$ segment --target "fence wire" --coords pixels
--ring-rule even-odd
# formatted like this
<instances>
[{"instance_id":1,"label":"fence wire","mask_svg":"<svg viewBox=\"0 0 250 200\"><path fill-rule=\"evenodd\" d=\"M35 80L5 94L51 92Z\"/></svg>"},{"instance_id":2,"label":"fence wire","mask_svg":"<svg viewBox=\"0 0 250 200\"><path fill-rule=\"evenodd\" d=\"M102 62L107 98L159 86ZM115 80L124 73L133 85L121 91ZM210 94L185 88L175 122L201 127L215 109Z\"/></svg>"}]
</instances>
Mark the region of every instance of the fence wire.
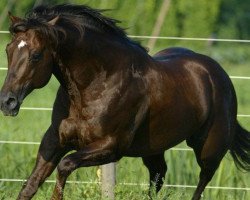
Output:
<instances>
[{"instance_id":1,"label":"fence wire","mask_svg":"<svg viewBox=\"0 0 250 200\"><path fill-rule=\"evenodd\" d=\"M233 187L215 186L209 186L209 185L205 188L208 189L212 189L229 190L241 190L250 191L250 188L246 187ZM164 184L163 187L183 188L195 188L198 186L194 185L190 185L174 184ZM74 181L70 180L65 183L67 184L101 184L101 182L97 181ZM127 186L144 186L148 187L150 185L147 183L136 183L124 182L120 182L122 183L117 183L118 185ZM0 178L0 182L23 182L23 183L28 180L25 179L11 179L5 178L7 179L2 178L1 180ZM46 180L45 183L56 183L56 180Z\"/></svg>"}]
</instances>

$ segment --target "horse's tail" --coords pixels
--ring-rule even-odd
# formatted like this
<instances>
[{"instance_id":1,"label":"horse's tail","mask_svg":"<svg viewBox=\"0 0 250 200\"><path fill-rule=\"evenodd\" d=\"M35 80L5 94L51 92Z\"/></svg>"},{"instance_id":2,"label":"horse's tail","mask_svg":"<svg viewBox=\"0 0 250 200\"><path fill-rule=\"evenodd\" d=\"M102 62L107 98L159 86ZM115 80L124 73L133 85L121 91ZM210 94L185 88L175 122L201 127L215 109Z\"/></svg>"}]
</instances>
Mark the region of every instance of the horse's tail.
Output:
<instances>
[{"instance_id":1,"label":"horse's tail","mask_svg":"<svg viewBox=\"0 0 250 200\"><path fill-rule=\"evenodd\" d=\"M245 171L250 171L250 134L248 131L241 127L239 123L237 122L235 135L233 140L232 145L230 149L230 152L237 167L237 168L242 169Z\"/></svg>"}]
</instances>

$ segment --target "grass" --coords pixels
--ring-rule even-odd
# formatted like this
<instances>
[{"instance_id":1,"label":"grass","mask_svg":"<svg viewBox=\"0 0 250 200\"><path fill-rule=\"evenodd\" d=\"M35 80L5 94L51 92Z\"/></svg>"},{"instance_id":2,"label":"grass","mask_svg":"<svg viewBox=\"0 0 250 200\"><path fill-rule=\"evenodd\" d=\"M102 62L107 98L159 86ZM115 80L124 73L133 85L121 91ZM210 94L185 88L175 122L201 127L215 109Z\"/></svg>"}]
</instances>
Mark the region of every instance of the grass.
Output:
<instances>
[{"instance_id":1,"label":"grass","mask_svg":"<svg viewBox=\"0 0 250 200\"><path fill-rule=\"evenodd\" d=\"M50 111L29 111L21 110L18 116L14 118L0 116L0 140L32 141L39 142L50 123ZM39 145L0 144L0 178L24 179L28 177L34 165L38 148ZM141 159L135 158L124 158L117 163L117 185L115 191L116 199L122 200L129 199L133 200L142 199L148 199L147 194L147 186L143 185L134 186L124 185L120 183L148 183L148 174L146 169L143 165ZM196 185L198 181L199 168L194 157L193 151L167 151L165 155L168 167L165 184L176 185ZM209 185L213 186L242 187L249 187L250 183L250 175L237 170L230 155L227 154ZM23 105L27 107L51 107L53 102L58 84L54 77L45 88L35 91L27 97ZM101 199L100 186L97 184L67 184L65 191L65 199L75 200L82 199ZM244 60L223 60L223 56L220 57L225 48L216 47L211 54L217 57L230 75L239 75L250 76L250 62L246 57L242 56ZM250 191L231 190L205 189L203 200L216 199L222 200L235 199L245 200L250 199ZM250 114L250 80L235 80L233 82L237 93L239 105L239 114ZM154 199L190 199L195 188L184 188L164 187ZM16 199L23 182L0 182L0 199ZM77 170L69 177L69 180L88 181L98 181L98 177L96 173L98 167L90 167ZM33 199L40 200L48 199L52 192L54 184L45 182ZM0 46L0 67L7 67L4 49L7 41L2 38ZM244 127L250 130L250 118L239 118L239 120ZM0 71L0 86L3 83L6 71ZM48 179L55 180L55 172ZM184 142L177 147L186 147Z\"/></svg>"}]
</instances>

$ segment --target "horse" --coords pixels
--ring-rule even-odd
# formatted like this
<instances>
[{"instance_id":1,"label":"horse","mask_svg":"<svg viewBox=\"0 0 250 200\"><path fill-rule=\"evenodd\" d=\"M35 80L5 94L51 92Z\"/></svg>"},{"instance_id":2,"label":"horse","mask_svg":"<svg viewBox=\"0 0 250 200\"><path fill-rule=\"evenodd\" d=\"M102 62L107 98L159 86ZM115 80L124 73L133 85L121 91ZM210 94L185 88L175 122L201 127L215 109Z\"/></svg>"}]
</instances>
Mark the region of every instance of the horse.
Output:
<instances>
[{"instance_id":1,"label":"horse","mask_svg":"<svg viewBox=\"0 0 250 200\"><path fill-rule=\"evenodd\" d=\"M5 115L16 116L25 97L35 89L41 88L48 83L52 74L56 77L60 84L53 107L51 124L44 135L39 148L35 166L31 174L22 188L17 198L21 200L31 199L45 180L57 166L57 175L55 187L51 199L63 199L63 191L68 176L75 170L81 167L95 166L117 161L126 156L131 157L141 157L149 172L150 182L150 187L155 187L156 193L161 189L167 169L167 165L164 159L164 152L183 141L194 150L197 162L201 169L198 184L191 199L198 200L207 185L212 178L226 152L230 152L237 167L246 171L250 171L250 134L237 122L237 101L235 91L230 78L223 69L216 61L209 57L181 47L169 48L161 51L154 56L150 56L145 48L128 37L123 29L118 26L118 21L107 17L100 11L83 5L64 4L51 6L39 6L33 9L22 18L9 14L12 40L6 47L8 62L8 69L5 81L2 87L0 97L0 108Z\"/></svg>"}]
</instances>

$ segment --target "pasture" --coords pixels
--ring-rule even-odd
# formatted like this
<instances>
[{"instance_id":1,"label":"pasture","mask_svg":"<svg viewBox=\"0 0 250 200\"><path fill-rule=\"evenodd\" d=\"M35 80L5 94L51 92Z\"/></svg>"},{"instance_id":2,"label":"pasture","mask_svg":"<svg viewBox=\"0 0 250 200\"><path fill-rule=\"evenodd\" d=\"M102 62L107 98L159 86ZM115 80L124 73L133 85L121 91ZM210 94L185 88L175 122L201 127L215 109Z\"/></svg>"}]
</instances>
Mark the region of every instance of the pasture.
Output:
<instances>
[{"instance_id":1,"label":"pasture","mask_svg":"<svg viewBox=\"0 0 250 200\"><path fill-rule=\"evenodd\" d=\"M22 185L22 180L28 177L35 163L38 145L18 144L9 144L2 142L0 145L0 199L15 199ZM174 149L166 151L165 155L168 165L168 171L166 177L165 184L173 186L164 187L154 199L190 199L195 188L189 187L175 187L179 185L196 186L198 179L199 169L192 151L182 151ZM0 115L0 141L9 141L40 142L43 135L50 123L51 111L38 111L22 109L17 117L13 118ZM246 190L238 190L233 188L249 188L250 184L250 174L239 172L233 162L231 156L227 153L209 186L215 187L233 187L230 189L223 188L219 189L206 187L203 199L218 199L222 200L235 199L245 200L250 199L250 189ZM148 174L140 158L124 158L117 163L117 184L115 192L117 200L134 199L148 199L147 195L148 185ZM202 48L193 50L210 55L218 60L228 74L235 76L250 76L250 60L248 56L249 49L246 44L239 44L231 43L206 49L201 43ZM98 167L91 167L78 170L71 175L68 180L73 182L67 184L65 190L65 199L77 200L80 199L100 199L101 195L99 181L97 174ZM53 78L45 88L35 91L25 99L22 107L43 107L48 108L52 107L58 84L56 80ZM239 107L238 114L250 114L250 80L232 79L237 93ZM51 195L54 183L45 183L34 198L36 200L48 199ZM0 67L7 67L7 59L4 50L8 40L4 35L0 35ZM246 129L250 130L250 117L238 117L239 121ZM0 70L0 86L3 83L6 71ZM161 45L154 50L169 46L168 41L161 41ZM179 46L185 44L186 47L193 48L192 41L178 44ZM184 142L176 147L180 148L187 148L186 144ZM49 178L49 180L55 180L55 172ZM3 179L16 179L16 181L9 181Z\"/></svg>"}]
</instances>

